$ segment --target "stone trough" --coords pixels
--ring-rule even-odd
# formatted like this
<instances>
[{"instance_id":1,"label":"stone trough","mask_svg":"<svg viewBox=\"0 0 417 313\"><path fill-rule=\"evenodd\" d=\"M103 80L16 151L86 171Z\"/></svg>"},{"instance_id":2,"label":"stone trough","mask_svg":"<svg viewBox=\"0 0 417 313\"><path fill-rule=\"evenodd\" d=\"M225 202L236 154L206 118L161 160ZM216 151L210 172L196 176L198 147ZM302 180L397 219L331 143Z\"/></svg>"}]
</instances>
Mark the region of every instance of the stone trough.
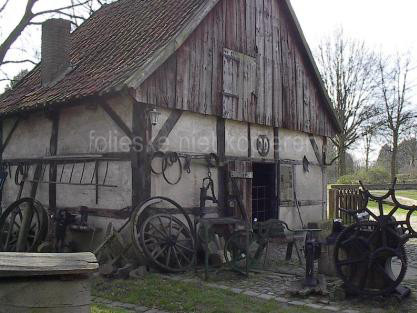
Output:
<instances>
[{"instance_id":1,"label":"stone trough","mask_svg":"<svg viewBox=\"0 0 417 313\"><path fill-rule=\"evenodd\" d=\"M25 313L29 312L44 313L89 313L91 302L89 275L98 270L98 264L95 256L91 253L55 254L11 253L0 253L0 313Z\"/></svg>"}]
</instances>

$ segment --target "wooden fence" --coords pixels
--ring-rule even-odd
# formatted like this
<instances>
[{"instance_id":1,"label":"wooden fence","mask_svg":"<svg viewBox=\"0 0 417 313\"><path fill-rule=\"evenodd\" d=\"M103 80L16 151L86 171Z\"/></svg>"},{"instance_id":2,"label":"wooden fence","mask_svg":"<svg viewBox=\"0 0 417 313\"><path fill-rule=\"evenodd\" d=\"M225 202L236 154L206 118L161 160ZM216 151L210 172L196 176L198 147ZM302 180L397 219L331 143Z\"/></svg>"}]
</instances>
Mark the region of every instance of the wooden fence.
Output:
<instances>
[{"instance_id":1,"label":"wooden fence","mask_svg":"<svg viewBox=\"0 0 417 313\"><path fill-rule=\"evenodd\" d=\"M362 208L363 203L359 188L359 186L351 186L345 185L341 186L337 185L337 187L333 186L329 191L329 218L333 219L337 218L342 219L344 224L351 224L353 221L353 217L339 210L341 209L354 210L358 210Z\"/></svg>"},{"instance_id":2,"label":"wooden fence","mask_svg":"<svg viewBox=\"0 0 417 313\"><path fill-rule=\"evenodd\" d=\"M338 218L342 219L344 223L349 224L353 222L353 217L350 215L340 211L340 209L357 210L361 209L364 204L360 192L360 185L331 185L331 189L329 191L329 218L331 219ZM397 184L395 187L396 190L417 190L417 184ZM369 190L388 190L393 186L389 185L385 185L380 184L376 185L366 185L365 187Z\"/></svg>"}]
</instances>

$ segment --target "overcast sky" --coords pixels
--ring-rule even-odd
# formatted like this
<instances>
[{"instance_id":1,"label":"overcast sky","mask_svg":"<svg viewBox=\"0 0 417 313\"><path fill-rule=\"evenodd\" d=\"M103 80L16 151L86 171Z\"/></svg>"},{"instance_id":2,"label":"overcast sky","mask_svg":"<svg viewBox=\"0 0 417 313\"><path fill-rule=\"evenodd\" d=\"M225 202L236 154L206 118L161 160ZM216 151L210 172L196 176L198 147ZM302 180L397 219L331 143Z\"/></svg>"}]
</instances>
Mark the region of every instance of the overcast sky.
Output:
<instances>
[{"instance_id":1,"label":"overcast sky","mask_svg":"<svg viewBox=\"0 0 417 313\"><path fill-rule=\"evenodd\" d=\"M343 27L345 34L351 37L364 40L370 47L387 54L411 51L413 59L417 61L417 20L416 16L417 10L417 1L411 0L291 0L308 42L313 51L324 37L332 34L336 28ZM0 19L0 37L3 38L18 21L22 14L26 0L15 0L10 2L9 8ZM39 30L26 33L17 48L27 48L31 53L39 47L40 35ZM360 159L363 154L359 146L354 151L355 158ZM50 5L49 1L43 0L38 3L38 9L45 5ZM53 0L54 5L59 7L65 0ZM12 77L18 70L9 68ZM0 82L0 90L5 85ZM374 160L377 155L377 150L373 155Z\"/></svg>"},{"instance_id":2,"label":"overcast sky","mask_svg":"<svg viewBox=\"0 0 417 313\"><path fill-rule=\"evenodd\" d=\"M417 1L412 0L298 0L290 0L293 6L301 25L310 47L314 50L325 36L329 36L337 27L343 27L345 35L364 40L369 47L386 54L406 53L410 52L412 56L412 62L417 66L417 20L416 16L417 10ZM364 153L361 142L353 152L355 159L364 160ZM376 160L381 144L375 144L372 159ZM417 82L417 76L414 72L413 82ZM416 103L417 108L417 96L415 96Z\"/></svg>"}]
</instances>

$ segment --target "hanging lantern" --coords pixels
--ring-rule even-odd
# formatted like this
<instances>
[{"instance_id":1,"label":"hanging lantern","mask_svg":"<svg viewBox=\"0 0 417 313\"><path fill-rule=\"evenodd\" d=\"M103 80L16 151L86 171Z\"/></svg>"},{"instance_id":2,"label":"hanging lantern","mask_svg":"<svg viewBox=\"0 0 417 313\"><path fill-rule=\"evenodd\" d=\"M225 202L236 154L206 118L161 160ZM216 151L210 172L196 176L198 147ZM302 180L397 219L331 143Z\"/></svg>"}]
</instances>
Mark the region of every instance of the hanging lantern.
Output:
<instances>
[{"instance_id":1,"label":"hanging lantern","mask_svg":"<svg viewBox=\"0 0 417 313\"><path fill-rule=\"evenodd\" d=\"M155 108L154 108L148 112L150 121L153 127L157 125L159 121L159 116L162 114Z\"/></svg>"}]
</instances>

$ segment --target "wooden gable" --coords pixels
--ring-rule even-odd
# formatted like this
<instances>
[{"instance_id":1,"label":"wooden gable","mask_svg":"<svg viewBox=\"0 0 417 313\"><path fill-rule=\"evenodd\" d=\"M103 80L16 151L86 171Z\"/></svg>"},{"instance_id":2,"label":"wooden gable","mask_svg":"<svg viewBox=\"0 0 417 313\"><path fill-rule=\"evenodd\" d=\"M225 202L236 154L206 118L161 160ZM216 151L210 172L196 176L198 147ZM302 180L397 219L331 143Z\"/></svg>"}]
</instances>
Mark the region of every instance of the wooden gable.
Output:
<instances>
[{"instance_id":1,"label":"wooden gable","mask_svg":"<svg viewBox=\"0 0 417 313\"><path fill-rule=\"evenodd\" d=\"M136 97L139 101L166 107L219 116L229 119L295 130L330 137L334 136L338 128L335 116L325 95L320 81L298 30L286 0L221 0L210 12L172 57L155 72L138 88Z\"/></svg>"}]
</instances>

